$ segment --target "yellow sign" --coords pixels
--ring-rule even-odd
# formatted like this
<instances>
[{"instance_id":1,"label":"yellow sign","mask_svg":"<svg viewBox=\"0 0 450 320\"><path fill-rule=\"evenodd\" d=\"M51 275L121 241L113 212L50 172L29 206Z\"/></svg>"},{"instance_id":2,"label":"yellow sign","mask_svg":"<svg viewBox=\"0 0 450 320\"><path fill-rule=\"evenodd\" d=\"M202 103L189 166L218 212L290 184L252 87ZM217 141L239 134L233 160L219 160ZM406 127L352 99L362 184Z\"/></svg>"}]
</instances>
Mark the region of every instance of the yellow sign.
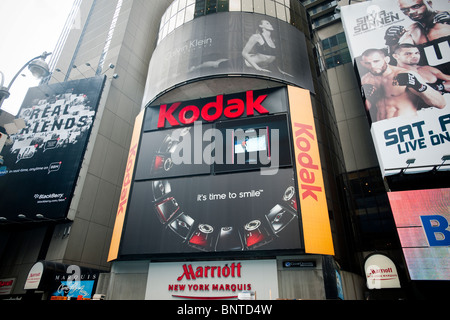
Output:
<instances>
[{"instance_id":1,"label":"yellow sign","mask_svg":"<svg viewBox=\"0 0 450 320\"><path fill-rule=\"evenodd\" d=\"M288 89L290 110L292 130L295 154L295 165L302 220L305 248L305 253L334 255L334 250L331 231L326 197L316 131L314 121L313 111L309 91L304 89L289 86Z\"/></svg>"},{"instance_id":2,"label":"yellow sign","mask_svg":"<svg viewBox=\"0 0 450 320\"><path fill-rule=\"evenodd\" d=\"M142 124L143 124L144 110L136 118L127 163L126 170L123 182L116 218L111 241L110 249L108 257L108 262L117 259L125 218L129 195L136 160L137 152L141 134Z\"/></svg>"}]
</instances>

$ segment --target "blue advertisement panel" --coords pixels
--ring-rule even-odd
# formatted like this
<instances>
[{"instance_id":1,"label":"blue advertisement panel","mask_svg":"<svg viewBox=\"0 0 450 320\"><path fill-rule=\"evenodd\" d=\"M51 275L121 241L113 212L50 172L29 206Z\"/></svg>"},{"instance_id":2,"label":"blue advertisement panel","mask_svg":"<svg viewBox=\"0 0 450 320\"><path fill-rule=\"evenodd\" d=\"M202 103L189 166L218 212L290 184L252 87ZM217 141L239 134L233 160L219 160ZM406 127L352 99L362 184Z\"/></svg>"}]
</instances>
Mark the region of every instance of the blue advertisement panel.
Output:
<instances>
[{"instance_id":1,"label":"blue advertisement panel","mask_svg":"<svg viewBox=\"0 0 450 320\"><path fill-rule=\"evenodd\" d=\"M87 299L92 298L92 296L95 284L95 280L86 280L84 281L61 281L59 286L56 291L52 293L52 297L56 297L77 298L81 297Z\"/></svg>"},{"instance_id":2,"label":"blue advertisement panel","mask_svg":"<svg viewBox=\"0 0 450 320\"><path fill-rule=\"evenodd\" d=\"M450 253L449 249L450 243L450 233L449 229L450 219L449 206L450 208L450 189L433 189L390 192L388 194L398 233L411 280L450 280Z\"/></svg>"},{"instance_id":3,"label":"blue advertisement panel","mask_svg":"<svg viewBox=\"0 0 450 320\"><path fill-rule=\"evenodd\" d=\"M0 216L5 218L9 221L24 221L35 220L37 214L49 219L62 219L66 217L74 188L96 113L104 82L104 76L40 86L29 89L17 117L23 120L24 126L15 133L10 134L8 141L1 151L3 163L0 167Z\"/></svg>"}]
</instances>

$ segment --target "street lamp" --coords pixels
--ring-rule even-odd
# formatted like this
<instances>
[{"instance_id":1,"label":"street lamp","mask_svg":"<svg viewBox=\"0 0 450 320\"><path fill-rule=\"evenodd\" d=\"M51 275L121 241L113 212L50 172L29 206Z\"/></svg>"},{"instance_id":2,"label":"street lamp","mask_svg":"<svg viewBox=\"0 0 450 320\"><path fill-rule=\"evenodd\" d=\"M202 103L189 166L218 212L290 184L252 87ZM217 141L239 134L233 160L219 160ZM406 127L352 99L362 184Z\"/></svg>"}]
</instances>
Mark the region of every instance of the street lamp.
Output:
<instances>
[{"instance_id":1,"label":"street lamp","mask_svg":"<svg viewBox=\"0 0 450 320\"><path fill-rule=\"evenodd\" d=\"M52 219L50 219L46 217L42 214L36 214L35 217L40 220L42 220L55 221Z\"/></svg>"},{"instance_id":2,"label":"street lamp","mask_svg":"<svg viewBox=\"0 0 450 320\"><path fill-rule=\"evenodd\" d=\"M0 70L0 77L1 75L0 84L0 110L4 100L11 96L9 91L12 85L21 72L27 67L35 78L42 79L50 74L48 65L45 60L51 53L45 52L40 55L28 61L15 75L7 87L4 86L4 75Z\"/></svg>"}]
</instances>

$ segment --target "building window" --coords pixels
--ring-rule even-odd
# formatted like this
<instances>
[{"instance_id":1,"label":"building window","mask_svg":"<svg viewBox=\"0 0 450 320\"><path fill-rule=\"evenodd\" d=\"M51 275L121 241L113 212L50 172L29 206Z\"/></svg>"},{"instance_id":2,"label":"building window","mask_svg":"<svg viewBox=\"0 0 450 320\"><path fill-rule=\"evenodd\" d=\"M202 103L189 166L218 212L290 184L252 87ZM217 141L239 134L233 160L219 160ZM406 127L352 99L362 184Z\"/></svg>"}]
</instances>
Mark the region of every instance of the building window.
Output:
<instances>
[{"instance_id":1,"label":"building window","mask_svg":"<svg viewBox=\"0 0 450 320\"><path fill-rule=\"evenodd\" d=\"M253 12L253 1L251 0L242 0L242 5L241 7L243 12Z\"/></svg>"},{"instance_id":2,"label":"building window","mask_svg":"<svg viewBox=\"0 0 450 320\"><path fill-rule=\"evenodd\" d=\"M206 1L204 0L199 0L196 2L195 9L195 17L201 16L205 15L205 7Z\"/></svg>"},{"instance_id":3,"label":"building window","mask_svg":"<svg viewBox=\"0 0 450 320\"><path fill-rule=\"evenodd\" d=\"M369 169L353 172L348 174L349 180L350 191L354 200L355 208L353 220L355 224L354 227L359 235L359 250L366 251L377 249L382 250L386 250L394 248L398 245L398 237L396 231L394 219L390 207L389 201L380 172L378 168Z\"/></svg>"},{"instance_id":4,"label":"building window","mask_svg":"<svg viewBox=\"0 0 450 320\"><path fill-rule=\"evenodd\" d=\"M216 13L217 11L217 0L207 0L206 3L206 8L205 13L207 14Z\"/></svg>"},{"instance_id":5,"label":"building window","mask_svg":"<svg viewBox=\"0 0 450 320\"><path fill-rule=\"evenodd\" d=\"M296 1L286 0L174 0L166 11L161 20L158 43L177 28L186 23L196 18L215 13L222 12L251 12L268 15L289 23L294 26L305 32L302 27L302 21L306 23L306 17L301 17L305 12L300 7L300 3Z\"/></svg>"},{"instance_id":6,"label":"building window","mask_svg":"<svg viewBox=\"0 0 450 320\"><path fill-rule=\"evenodd\" d=\"M231 11L241 11L241 4L240 0L230 0L229 9Z\"/></svg>"},{"instance_id":7,"label":"building window","mask_svg":"<svg viewBox=\"0 0 450 320\"><path fill-rule=\"evenodd\" d=\"M333 68L343 64L351 62L351 58L346 40L344 33L340 33L329 38L328 38L321 41L323 53L323 58L325 62L327 69Z\"/></svg>"},{"instance_id":8,"label":"building window","mask_svg":"<svg viewBox=\"0 0 450 320\"><path fill-rule=\"evenodd\" d=\"M217 12L228 12L229 10L229 1L227 0L218 0L217 7Z\"/></svg>"},{"instance_id":9,"label":"building window","mask_svg":"<svg viewBox=\"0 0 450 320\"><path fill-rule=\"evenodd\" d=\"M263 14L265 13L265 9L264 0L254 0L254 11L255 13L259 13Z\"/></svg>"}]
</instances>

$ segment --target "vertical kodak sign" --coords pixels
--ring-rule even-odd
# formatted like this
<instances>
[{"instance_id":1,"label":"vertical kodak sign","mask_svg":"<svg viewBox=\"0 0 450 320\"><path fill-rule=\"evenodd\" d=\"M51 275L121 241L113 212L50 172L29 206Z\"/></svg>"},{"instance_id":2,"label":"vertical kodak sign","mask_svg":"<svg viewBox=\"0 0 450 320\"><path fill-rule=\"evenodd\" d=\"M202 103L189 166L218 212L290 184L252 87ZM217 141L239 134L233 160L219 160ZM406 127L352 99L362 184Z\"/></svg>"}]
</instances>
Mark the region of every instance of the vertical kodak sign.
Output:
<instances>
[{"instance_id":1,"label":"vertical kodak sign","mask_svg":"<svg viewBox=\"0 0 450 320\"><path fill-rule=\"evenodd\" d=\"M334 255L334 251L324 185L322 170L312 107L309 90L288 86L288 91L295 156L295 162L297 182L300 204L304 238L306 253L319 254Z\"/></svg>"},{"instance_id":2,"label":"vertical kodak sign","mask_svg":"<svg viewBox=\"0 0 450 320\"><path fill-rule=\"evenodd\" d=\"M132 183L133 176L138 148L141 135L143 120L145 112L143 110L136 118L129 152L127 162L125 175L123 181L117 213L111 241L109 254L108 257L108 262L117 259L125 218L130 190Z\"/></svg>"}]
</instances>

